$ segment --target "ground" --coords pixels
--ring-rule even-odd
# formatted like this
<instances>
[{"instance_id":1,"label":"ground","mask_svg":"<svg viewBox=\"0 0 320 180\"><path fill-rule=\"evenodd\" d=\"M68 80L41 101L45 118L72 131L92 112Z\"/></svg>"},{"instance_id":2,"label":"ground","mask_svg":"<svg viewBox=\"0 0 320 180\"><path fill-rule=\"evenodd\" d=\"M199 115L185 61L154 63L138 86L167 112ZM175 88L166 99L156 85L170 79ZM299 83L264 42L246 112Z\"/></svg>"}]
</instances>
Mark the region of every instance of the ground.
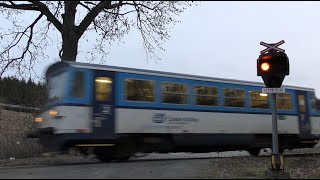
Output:
<instances>
[{"instance_id":1,"label":"ground","mask_svg":"<svg viewBox=\"0 0 320 180\"><path fill-rule=\"evenodd\" d=\"M37 157L41 155L42 151L41 145L37 143L36 139L31 139L26 137L26 133L32 130L36 127L36 123L34 122L35 114L22 112L18 112L2 109L0 106L0 159L7 159L11 157L20 158L24 158Z\"/></svg>"},{"instance_id":2,"label":"ground","mask_svg":"<svg viewBox=\"0 0 320 180\"><path fill-rule=\"evenodd\" d=\"M270 174L268 169L271 167L271 157L239 157L237 158L227 158L223 160L213 159L210 166L211 171L208 178L219 179L266 179L270 178ZM289 157L285 158L285 168L284 172L288 173L291 179L309 179L320 178L320 158L316 156L314 157Z\"/></svg>"},{"instance_id":3,"label":"ground","mask_svg":"<svg viewBox=\"0 0 320 180\"><path fill-rule=\"evenodd\" d=\"M76 173L71 173L77 171L82 171L87 168L105 172L96 178L148 178L187 178L210 179L271 179L271 177L269 169L271 165L270 156L250 157L204 158L192 158L187 159L183 158L158 160L136 159L129 162L107 163L100 163L95 159L84 158L79 156L65 156L19 159L9 160L0 160L0 178L16 178L23 177L27 174L31 178L57 178L56 171L61 170L67 177L74 178L82 178L87 177L86 172ZM307 157L285 157L285 168L284 172L289 175L284 179L316 179L320 178L320 160L319 156L311 156ZM63 169L70 169L70 172L64 172ZM122 170L121 174L114 173ZM94 172L89 171L89 174Z\"/></svg>"}]
</instances>

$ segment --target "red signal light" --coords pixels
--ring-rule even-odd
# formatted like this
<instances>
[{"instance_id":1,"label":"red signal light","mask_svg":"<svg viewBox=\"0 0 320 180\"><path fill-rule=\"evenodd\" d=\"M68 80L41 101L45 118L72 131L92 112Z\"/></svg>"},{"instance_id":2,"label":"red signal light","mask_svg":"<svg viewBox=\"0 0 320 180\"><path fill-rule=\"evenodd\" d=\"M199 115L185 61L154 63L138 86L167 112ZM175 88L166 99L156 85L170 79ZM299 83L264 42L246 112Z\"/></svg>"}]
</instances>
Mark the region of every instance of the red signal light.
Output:
<instances>
[{"instance_id":1,"label":"red signal light","mask_svg":"<svg viewBox=\"0 0 320 180\"><path fill-rule=\"evenodd\" d=\"M266 62L265 62L261 64L260 68L264 71L268 71L270 68L270 64Z\"/></svg>"}]
</instances>

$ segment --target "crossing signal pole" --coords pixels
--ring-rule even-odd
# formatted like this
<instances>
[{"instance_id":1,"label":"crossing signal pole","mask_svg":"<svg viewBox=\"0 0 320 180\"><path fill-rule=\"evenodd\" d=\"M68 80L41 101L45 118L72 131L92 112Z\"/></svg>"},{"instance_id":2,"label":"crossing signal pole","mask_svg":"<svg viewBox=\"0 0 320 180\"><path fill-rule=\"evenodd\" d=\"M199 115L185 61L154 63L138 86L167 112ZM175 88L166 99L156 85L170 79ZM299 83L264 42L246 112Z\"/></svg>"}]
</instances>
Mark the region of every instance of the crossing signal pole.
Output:
<instances>
[{"instance_id":1,"label":"crossing signal pole","mask_svg":"<svg viewBox=\"0 0 320 180\"><path fill-rule=\"evenodd\" d=\"M285 91L284 88L281 88L282 83L286 75L289 75L289 60L284 50L277 47L285 42L283 40L279 42L274 44L268 44L260 41L260 45L266 46L267 48L261 51L259 56L257 60L257 76L261 76L263 80L266 87L262 89L262 91L271 95L272 123L272 147L271 164L271 168L272 172L278 173L280 171L284 171L284 167L283 156L279 152L278 133L277 118L276 97L276 93L282 93Z\"/></svg>"}]
</instances>

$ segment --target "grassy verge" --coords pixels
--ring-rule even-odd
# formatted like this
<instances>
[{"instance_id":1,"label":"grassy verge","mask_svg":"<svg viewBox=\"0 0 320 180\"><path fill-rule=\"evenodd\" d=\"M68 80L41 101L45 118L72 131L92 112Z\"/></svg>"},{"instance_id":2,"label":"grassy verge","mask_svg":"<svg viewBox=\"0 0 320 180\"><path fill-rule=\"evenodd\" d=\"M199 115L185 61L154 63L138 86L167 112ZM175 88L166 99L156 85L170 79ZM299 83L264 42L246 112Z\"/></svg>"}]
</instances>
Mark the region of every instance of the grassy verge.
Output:
<instances>
[{"instance_id":1,"label":"grassy verge","mask_svg":"<svg viewBox=\"0 0 320 180\"><path fill-rule=\"evenodd\" d=\"M212 160L210 167L209 178L216 179L271 179L271 174L269 169L271 166L271 157L238 157L236 158L230 158L216 159ZM285 157L285 167L284 174L281 176L286 179L290 178L293 179L301 179L320 178L320 161L319 157ZM284 176L287 174L289 176Z\"/></svg>"}]
</instances>

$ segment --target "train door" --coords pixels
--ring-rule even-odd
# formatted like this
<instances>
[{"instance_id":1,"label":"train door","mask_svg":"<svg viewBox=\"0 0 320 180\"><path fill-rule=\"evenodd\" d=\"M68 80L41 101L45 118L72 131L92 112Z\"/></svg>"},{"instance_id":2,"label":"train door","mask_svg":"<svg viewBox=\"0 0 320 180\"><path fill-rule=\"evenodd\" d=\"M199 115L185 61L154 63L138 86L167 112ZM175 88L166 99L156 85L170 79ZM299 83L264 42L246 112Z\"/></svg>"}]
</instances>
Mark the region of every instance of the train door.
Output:
<instances>
[{"instance_id":1,"label":"train door","mask_svg":"<svg viewBox=\"0 0 320 180\"><path fill-rule=\"evenodd\" d=\"M300 132L300 136L305 138L310 136L311 134L311 127L310 123L309 112L307 104L307 93L303 91L297 91L297 102L298 107L297 108L298 112L298 116Z\"/></svg>"},{"instance_id":2,"label":"train door","mask_svg":"<svg viewBox=\"0 0 320 180\"><path fill-rule=\"evenodd\" d=\"M100 138L112 138L114 135L114 107L113 109L114 99L114 74L113 72L101 71L95 71L94 80L94 89L93 120L92 125L94 133Z\"/></svg>"}]
</instances>

